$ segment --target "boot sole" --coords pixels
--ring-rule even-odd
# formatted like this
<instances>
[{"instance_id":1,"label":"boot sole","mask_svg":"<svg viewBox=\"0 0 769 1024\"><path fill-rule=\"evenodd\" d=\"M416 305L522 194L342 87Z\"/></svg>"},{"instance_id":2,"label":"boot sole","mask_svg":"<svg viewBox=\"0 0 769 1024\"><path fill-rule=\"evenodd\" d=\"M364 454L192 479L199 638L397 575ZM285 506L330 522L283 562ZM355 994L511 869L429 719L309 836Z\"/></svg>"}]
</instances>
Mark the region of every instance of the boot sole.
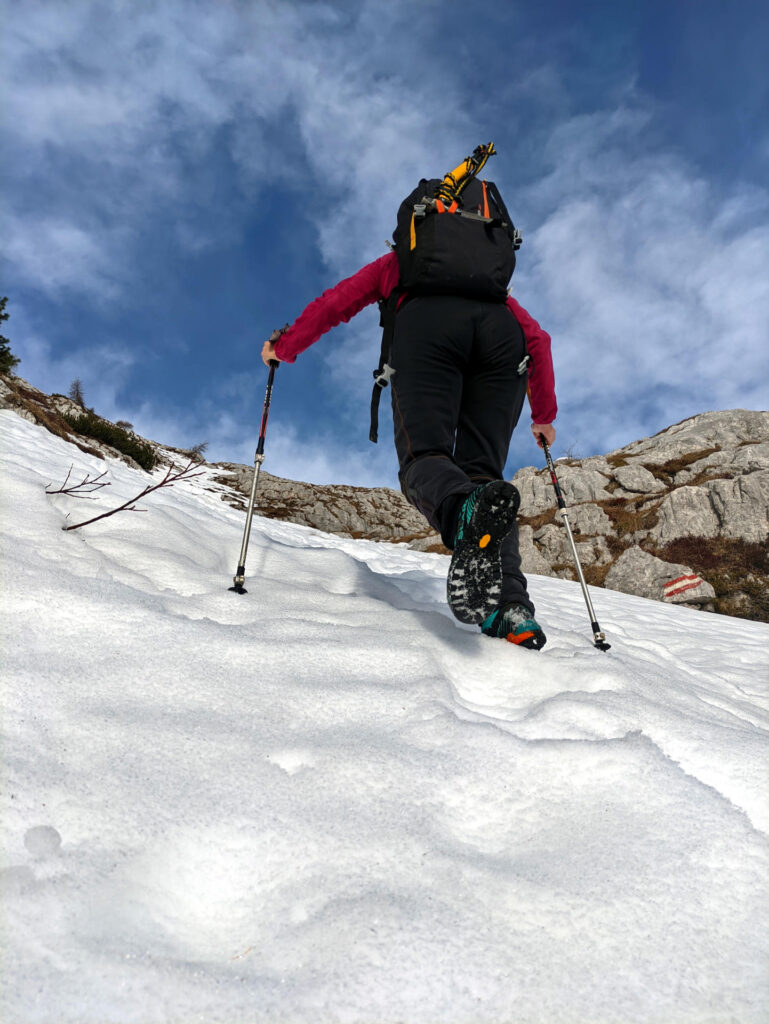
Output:
<instances>
[{"instance_id":1,"label":"boot sole","mask_svg":"<svg viewBox=\"0 0 769 1024\"><path fill-rule=\"evenodd\" d=\"M514 526L521 497L514 485L499 480L486 487L479 498L470 523L466 528L463 537L454 550L447 577L447 600L454 616L460 621L470 624L480 624L500 605L502 592L501 545Z\"/></svg>"}]
</instances>

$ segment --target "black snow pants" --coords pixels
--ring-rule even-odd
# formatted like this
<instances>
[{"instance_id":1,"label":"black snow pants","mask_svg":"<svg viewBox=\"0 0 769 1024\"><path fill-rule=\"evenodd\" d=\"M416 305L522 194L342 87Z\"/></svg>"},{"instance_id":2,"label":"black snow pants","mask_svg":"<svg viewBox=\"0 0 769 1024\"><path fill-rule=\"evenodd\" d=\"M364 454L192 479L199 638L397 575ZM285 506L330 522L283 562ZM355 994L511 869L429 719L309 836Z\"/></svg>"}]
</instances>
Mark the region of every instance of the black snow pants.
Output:
<instances>
[{"instance_id":1,"label":"black snow pants","mask_svg":"<svg viewBox=\"0 0 769 1024\"><path fill-rule=\"evenodd\" d=\"M512 434L520 415L526 391L527 375L517 372L526 350L521 326L505 304L451 296L421 296L410 299L397 314L389 364L396 370L391 379L395 442L400 467L399 478L404 495L440 534L446 547L453 548L459 509L466 496L482 483L502 477ZM520 602L534 612L521 566L516 526L502 546L503 603Z\"/></svg>"}]
</instances>

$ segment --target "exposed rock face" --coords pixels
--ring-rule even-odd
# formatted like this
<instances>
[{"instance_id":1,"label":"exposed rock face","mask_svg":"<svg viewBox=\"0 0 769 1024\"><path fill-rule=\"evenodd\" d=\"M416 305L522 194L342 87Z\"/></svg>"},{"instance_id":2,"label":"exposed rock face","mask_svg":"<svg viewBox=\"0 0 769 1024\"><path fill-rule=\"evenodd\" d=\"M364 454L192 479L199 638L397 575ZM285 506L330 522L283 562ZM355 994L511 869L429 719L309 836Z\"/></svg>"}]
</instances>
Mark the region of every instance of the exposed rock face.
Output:
<instances>
[{"instance_id":1,"label":"exposed rock face","mask_svg":"<svg viewBox=\"0 0 769 1024\"><path fill-rule=\"evenodd\" d=\"M769 536L769 412L734 410L696 416L608 455L581 460L560 460L556 465L582 565L589 582L640 595L769 621L769 563L766 553ZM526 563L541 566L540 556L550 567L550 574L576 578L565 532L555 515L544 521L547 508L554 508L555 499L547 471L526 467L513 477L522 494L521 521L534 527ZM701 584L664 589L671 580L701 575ZM668 555L690 551L692 566Z\"/></svg>"},{"instance_id":2,"label":"exposed rock face","mask_svg":"<svg viewBox=\"0 0 769 1024\"><path fill-rule=\"evenodd\" d=\"M652 472L641 465L623 465L616 468L613 473L614 478L625 492L629 494L646 494L657 493L665 489L664 483L656 478Z\"/></svg>"},{"instance_id":3,"label":"exposed rock face","mask_svg":"<svg viewBox=\"0 0 769 1024\"><path fill-rule=\"evenodd\" d=\"M255 511L260 514L309 526L331 533L375 540L406 542L420 550L444 550L439 537L429 526L423 516L407 503L401 493L389 488L369 488L340 485L319 485L297 482L278 477L261 470L255 503ZM218 480L244 495L243 507L251 488L254 468L223 462L217 466L223 471Z\"/></svg>"},{"instance_id":4,"label":"exposed rock face","mask_svg":"<svg viewBox=\"0 0 769 1024\"><path fill-rule=\"evenodd\" d=\"M734 410L701 414L605 456L558 460L557 469L582 567L589 584L769 622L769 412ZM340 485L322 486L286 480L261 471L255 512L347 536L407 544L419 550L446 552L439 537L397 491L385 487L372 489ZM572 555L547 470L525 466L513 478L522 495L519 523L520 546L524 573L576 578ZM83 411L65 396L48 396L17 378L0 377L0 408L10 408L96 455L129 459L100 442L75 434L61 415ZM245 509L254 468L232 464L218 464L224 499Z\"/></svg>"}]
</instances>

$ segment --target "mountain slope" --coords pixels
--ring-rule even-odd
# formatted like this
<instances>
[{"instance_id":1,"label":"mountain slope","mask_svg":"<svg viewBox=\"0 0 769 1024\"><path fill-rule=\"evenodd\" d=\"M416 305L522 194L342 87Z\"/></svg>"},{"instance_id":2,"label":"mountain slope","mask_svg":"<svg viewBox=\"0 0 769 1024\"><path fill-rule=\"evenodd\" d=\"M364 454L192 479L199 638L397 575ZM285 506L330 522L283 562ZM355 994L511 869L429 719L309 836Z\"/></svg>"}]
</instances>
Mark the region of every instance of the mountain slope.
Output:
<instances>
[{"instance_id":1,"label":"mountain slope","mask_svg":"<svg viewBox=\"0 0 769 1024\"><path fill-rule=\"evenodd\" d=\"M61 524L118 505L143 489L147 475L119 462L107 463L110 485L90 502L44 495L46 484L101 471L105 463L7 412L0 412L2 451L4 758L2 867L7 943L0 1007L4 1021L452 1022L762 1021L769 1007L766 873L769 823L766 768L769 627L608 592L594 592L596 610L613 646L607 655L593 649L579 587L567 581L534 577L531 590L551 642L542 654L519 650L454 622L444 603L446 559L396 546L340 538L276 520L255 519L244 597L228 592L240 545L243 517L222 501L214 470L148 497L145 513L123 513L67 534Z\"/></svg>"},{"instance_id":2,"label":"mountain slope","mask_svg":"<svg viewBox=\"0 0 769 1024\"><path fill-rule=\"evenodd\" d=\"M605 456L558 460L559 472L584 573L591 585L769 623L769 412L732 410L699 414ZM257 513L348 537L406 543L413 549L448 554L439 537L397 490L302 483L262 471L256 499ZM0 408L9 408L78 445L85 452L128 461L170 449L127 432L119 452L103 442L116 434L114 425L94 415L88 428L77 422L84 409L62 395L49 396L16 377L0 377ZM524 466L513 478L521 493L520 540L524 573L577 579L572 555L558 514L548 471ZM253 467L220 462L215 480L224 486L221 497L237 508L245 508L253 477Z\"/></svg>"}]
</instances>

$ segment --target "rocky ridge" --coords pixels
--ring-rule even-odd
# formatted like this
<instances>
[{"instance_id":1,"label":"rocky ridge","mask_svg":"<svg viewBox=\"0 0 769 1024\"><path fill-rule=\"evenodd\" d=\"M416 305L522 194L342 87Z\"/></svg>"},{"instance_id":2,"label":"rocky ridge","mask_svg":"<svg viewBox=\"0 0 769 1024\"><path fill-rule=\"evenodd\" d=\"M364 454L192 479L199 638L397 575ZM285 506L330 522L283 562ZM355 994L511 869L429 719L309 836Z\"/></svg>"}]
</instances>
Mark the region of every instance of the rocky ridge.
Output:
<instances>
[{"instance_id":1,"label":"rocky ridge","mask_svg":"<svg viewBox=\"0 0 769 1024\"><path fill-rule=\"evenodd\" d=\"M733 410L700 414L607 455L557 460L557 470L587 583L670 602L769 622L769 412ZM394 489L310 484L283 479L261 470L255 508L257 514L298 523L340 535L408 545L419 550L447 553L438 536ZM521 493L519 527L524 572L575 579L573 560L547 471L525 466L512 478ZM100 457L132 458L93 438L78 435L62 414L82 413L82 408L64 396L49 396L16 377L1 377L0 407L10 408ZM245 509L254 467L221 462L214 466L223 500ZM151 442L163 462L163 451L194 455Z\"/></svg>"},{"instance_id":2,"label":"rocky ridge","mask_svg":"<svg viewBox=\"0 0 769 1024\"><path fill-rule=\"evenodd\" d=\"M558 472L583 567L589 583L658 599L769 621L769 412L732 410L699 414L605 456L558 460ZM513 477L521 493L520 536L525 571L575 579L567 538L553 506L549 477L545 471L526 466Z\"/></svg>"}]
</instances>

